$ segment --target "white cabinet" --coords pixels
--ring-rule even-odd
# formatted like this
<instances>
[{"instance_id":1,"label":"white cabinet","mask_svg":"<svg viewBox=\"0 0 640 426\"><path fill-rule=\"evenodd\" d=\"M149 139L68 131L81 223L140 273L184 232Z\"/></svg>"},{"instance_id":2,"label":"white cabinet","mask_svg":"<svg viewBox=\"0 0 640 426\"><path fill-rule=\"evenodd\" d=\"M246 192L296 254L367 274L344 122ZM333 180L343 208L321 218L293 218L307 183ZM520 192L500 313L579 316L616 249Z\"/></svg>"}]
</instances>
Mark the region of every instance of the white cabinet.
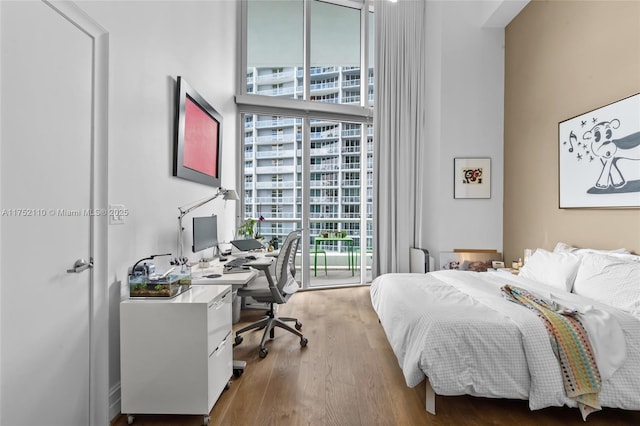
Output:
<instances>
[{"instance_id":1,"label":"white cabinet","mask_svg":"<svg viewBox=\"0 0 640 426\"><path fill-rule=\"evenodd\" d=\"M208 422L211 409L233 374L232 348L232 294L230 285L196 286L173 299L159 300L129 300L121 302L120 309L121 374L121 412L129 415L129 424L133 421L133 414L196 414L204 416L204 424Z\"/></svg>"}]
</instances>

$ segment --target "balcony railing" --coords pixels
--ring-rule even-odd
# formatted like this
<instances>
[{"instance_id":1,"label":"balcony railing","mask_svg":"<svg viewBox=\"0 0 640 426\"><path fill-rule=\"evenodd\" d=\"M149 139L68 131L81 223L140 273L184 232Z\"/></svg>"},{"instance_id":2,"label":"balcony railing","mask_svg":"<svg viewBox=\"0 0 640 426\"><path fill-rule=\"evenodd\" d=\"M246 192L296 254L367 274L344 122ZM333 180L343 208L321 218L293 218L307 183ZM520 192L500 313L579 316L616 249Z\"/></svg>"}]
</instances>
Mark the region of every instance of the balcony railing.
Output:
<instances>
[{"instance_id":1,"label":"balcony railing","mask_svg":"<svg viewBox=\"0 0 640 426\"><path fill-rule=\"evenodd\" d=\"M281 118L283 119L269 120L261 120L256 122L256 128L267 128L272 127L291 126L297 123L295 118Z\"/></svg>"},{"instance_id":2,"label":"balcony railing","mask_svg":"<svg viewBox=\"0 0 640 426\"><path fill-rule=\"evenodd\" d=\"M342 200L343 203L358 204L360 203L361 197L359 196L344 196L343 195Z\"/></svg>"},{"instance_id":3,"label":"balcony railing","mask_svg":"<svg viewBox=\"0 0 640 426\"><path fill-rule=\"evenodd\" d=\"M245 204L274 204L278 205L289 204L293 204L295 197L258 197L254 198L245 198Z\"/></svg>"},{"instance_id":4,"label":"balcony railing","mask_svg":"<svg viewBox=\"0 0 640 426\"><path fill-rule=\"evenodd\" d=\"M264 174L268 173L275 174L283 174L294 173L296 167L292 165L290 166L267 166L255 167L256 174Z\"/></svg>"},{"instance_id":5,"label":"balcony railing","mask_svg":"<svg viewBox=\"0 0 640 426\"><path fill-rule=\"evenodd\" d=\"M330 171L339 170L339 165L337 164L313 164L309 166L310 171L314 172L317 171Z\"/></svg>"},{"instance_id":6,"label":"balcony railing","mask_svg":"<svg viewBox=\"0 0 640 426\"><path fill-rule=\"evenodd\" d=\"M315 67L310 69L310 75L315 75L324 74L335 73L339 71L339 67Z\"/></svg>"},{"instance_id":7,"label":"balcony railing","mask_svg":"<svg viewBox=\"0 0 640 426\"><path fill-rule=\"evenodd\" d=\"M323 212L321 213L317 212L314 212L310 213L310 218L314 219L318 218L325 219L331 218L333 219L340 218L340 213L336 212Z\"/></svg>"},{"instance_id":8,"label":"balcony railing","mask_svg":"<svg viewBox=\"0 0 640 426\"><path fill-rule=\"evenodd\" d=\"M295 136L293 133L285 133L287 134L258 136L253 138L254 141L262 143L266 142L270 143L275 142L288 142L293 143Z\"/></svg>"},{"instance_id":9,"label":"balcony railing","mask_svg":"<svg viewBox=\"0 0 640 426\"><path fill-rule=\"evenodd\" d=\"M315 156L338 155L340 152L340 148L336 146L334 147L327 147L311 149L310 152L310 156Z\"/></svg>"},{"instance_id":10,"label":"balcony railing","mask_svg":"<svg viewBox=\"0 0 640 426\"><path fill-rule=\"evenodd\" d=\"M276 73L262 74L256 77L256 81L262 84L263 83L271 81L283 80L292 79L294 76L294 72L292 69L291 71L287 71Z\"/></svg>"},{"instance_id":11,"label":"balcony railing","mask_svg":"<svg viewBox=\"0 0 640 426\"><path fill-rule=\"evenodd\" d=\"M358 95L356 96L343 96L342 99L342 103L345 104L359 103L360 101L360 96Z\"/></svg>"},{"instance_id":12,"label":"balcony railing","mask_svg":"<svg viewBox=\"0 0 640 426\"><path fill-rule=\"evenodd\" d=\"M288 219L296 217L294 212L266 212L268 213L263 213L263 217L265 217L265 222L269 222L271 218L272 219Z\"/></svg>"},{"instance_id":13,"label":"balcony railing","mask_svg":"<svg viewBox=\"0 0 640 426\"><path fill-rule=\"evenodd\" d=\"M257 151L254 158L292 158L296 152L293 150L267 150L263 151Z\"/></svg>"},{"instance_id":14,"label":"balcony railing","mask_svg":"<svg viewBox=\"0 0 640 426\"><path fill-rule=\"evenodd\" d=\"M257 94L261 95L270 96L279 96L290 95L295 93L295 87L284 87L280 88L260 89L257 90Z\"/></svg>"},{"instance_id":15,"label":"balcony railing","mask_svg":"<svg viewBox=\"0 0 640 426\"><path fill-rule=\"evenodd\" d=\"M287 189L294 188L294 182L292 181L287 181L275 182L270 181L266 182L255 182L255 188L258 189Z\"/></svg>"},{"instance_id":16,"label":"balcony railing","mask_svg":"<svg viewBox=\"0 0 640 426\"><path fill-rule=\"evenodd\" d=\"M360 167L360 163L345 163L347 164L342 164L342 169L359 169Z\"/></svg>"},{"instance_id":17,"label":"balcony railing","mask_svg":"<svg viewBox=\"0 0 640 426\"><path fill-rule=\"evenodd\" d=\"M310 203L319 204L323 203L324 204L330 203L335 205L338 201L337 197L332 197L326 196L312 197L314 196L310 197Z\"/></svg>"},{"instance_id":18,"label":"balcony railing","mask_svg":"<svg viewBox=\"0 0 640 426\"><path fill-rule=\"evenodd\" d=\"M343 147L341 151L342 153L347 154L359 154L360 152L360 147L358 146L350 146L348 147Z\"/></svg>"},{"instance_id":19,"label":"balcony railing","mask_svg":"<svg viewBox=\"0 0 640 426\"><path fill-rule=\"evenodd\" d=\"M320 188L333 187L338 186L338 181L336 180L329 180L323 181L314 180L310 181L310 188Z\"/></svg>"}]
</instances>

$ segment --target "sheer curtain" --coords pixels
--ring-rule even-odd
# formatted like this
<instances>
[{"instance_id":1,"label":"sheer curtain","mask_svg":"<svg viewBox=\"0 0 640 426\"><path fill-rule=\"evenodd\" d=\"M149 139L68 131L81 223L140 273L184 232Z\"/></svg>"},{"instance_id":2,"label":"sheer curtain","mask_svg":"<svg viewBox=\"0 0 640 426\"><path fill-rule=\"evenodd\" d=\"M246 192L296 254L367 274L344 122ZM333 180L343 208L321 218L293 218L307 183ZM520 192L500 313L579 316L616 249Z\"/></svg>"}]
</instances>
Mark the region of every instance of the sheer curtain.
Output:
<instances>
[{"instance_id":1,"label":"sheer curtain","mask_svg":"<svg viewBox=\"0 0 640 426\"><path fill-rule=\"evenodd\" d=\"M426 1L400 0L396 3L385 1L376 1L375 18L375 94L374 201L374 221L373 232L374 244L373 277L390 272L409 272L409 249L418 241L421 233L423 170L421 164L423 145L427 142L426 121L426 21Z\"/></svg>"}]
</instances>

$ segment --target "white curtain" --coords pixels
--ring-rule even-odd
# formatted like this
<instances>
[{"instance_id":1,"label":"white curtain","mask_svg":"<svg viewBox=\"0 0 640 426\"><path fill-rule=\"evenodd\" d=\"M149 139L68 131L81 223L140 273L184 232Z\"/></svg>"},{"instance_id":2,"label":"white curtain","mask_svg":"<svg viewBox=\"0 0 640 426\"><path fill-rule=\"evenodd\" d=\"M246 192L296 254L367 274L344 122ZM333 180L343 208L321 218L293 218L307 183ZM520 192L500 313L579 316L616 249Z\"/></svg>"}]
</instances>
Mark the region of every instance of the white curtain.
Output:
<instances>
[{"instance_id":1,"label":"white curtain","mask_svg":"<svg viewBox=\"0 0 640 426\"><path fill-rule=\"evenodd\" d=\"M421 164L423 145L427 142L426 121L426 29L426 0L399 0L396 4L388 1L376 1L375 12L375 79L374 215L373 239L374 243L373 278L387 272L409 272L409 250L420 238L421 233L423 170Z\"/></svg>"}]
</instances>

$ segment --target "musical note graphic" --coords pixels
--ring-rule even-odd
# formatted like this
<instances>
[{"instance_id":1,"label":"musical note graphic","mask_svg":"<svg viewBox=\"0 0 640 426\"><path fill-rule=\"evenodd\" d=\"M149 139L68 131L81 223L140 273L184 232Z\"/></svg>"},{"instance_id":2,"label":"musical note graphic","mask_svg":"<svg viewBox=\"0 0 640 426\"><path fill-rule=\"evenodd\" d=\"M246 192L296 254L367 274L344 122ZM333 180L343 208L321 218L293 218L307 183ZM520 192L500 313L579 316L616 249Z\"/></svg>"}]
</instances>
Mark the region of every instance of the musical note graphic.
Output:
<instances>
[{"instance_id":1,"label":"musical note graphic","mask_svg":"<svg viewBox=\"0 0 640 426\"><path fill-rule=\"evenodd\" d=\"M574 149L573 146L573 142L577 142L577 137L573 131L571 131L570 134L569 139L570 147L568 151L571 153L572 153Z\"/></svg>"}]
</instances>

